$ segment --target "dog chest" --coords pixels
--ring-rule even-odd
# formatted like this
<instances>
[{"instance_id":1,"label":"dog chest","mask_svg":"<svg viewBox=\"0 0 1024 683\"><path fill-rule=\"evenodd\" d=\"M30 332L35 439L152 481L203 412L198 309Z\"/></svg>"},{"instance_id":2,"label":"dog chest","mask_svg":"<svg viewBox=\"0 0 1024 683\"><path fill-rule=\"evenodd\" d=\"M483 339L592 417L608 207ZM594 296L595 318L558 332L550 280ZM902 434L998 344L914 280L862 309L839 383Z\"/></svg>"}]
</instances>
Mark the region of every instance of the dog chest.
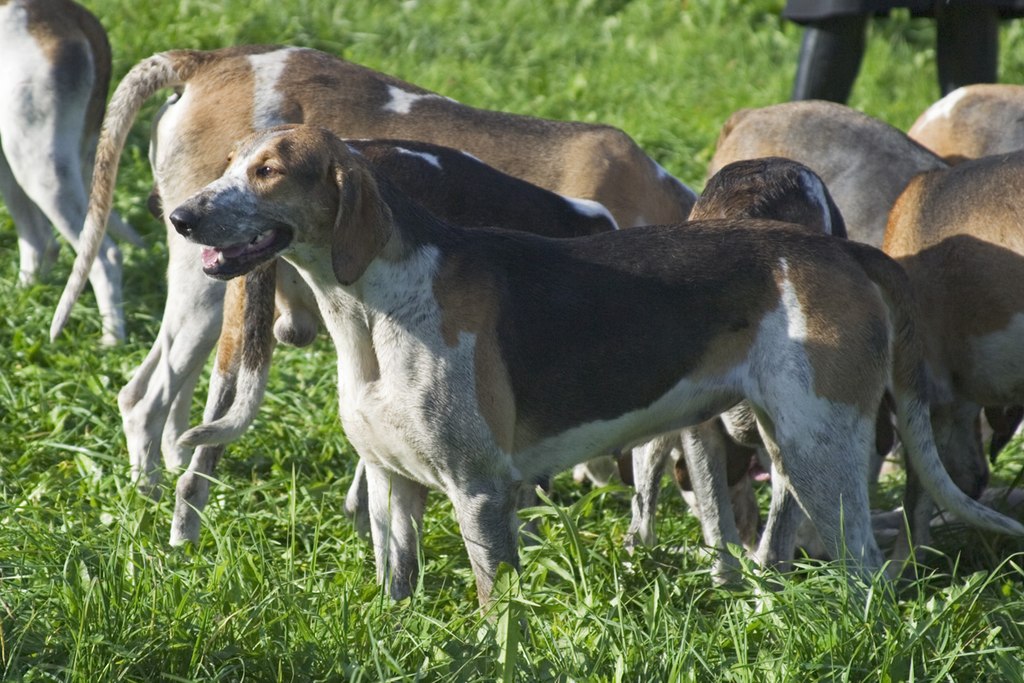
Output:
<instances>
[{"instance_id":1,"label":"dog chest","mask_svg":"<svg viewBox=\"0 0 1024 683\"><path fill-rule=\"evenodd\" d=\"M459 462L475 469L510 466L480 409L475 372L478 341L475 334L461 333L453 343L442 336L441 311L429 288L411 287L400 297L392 289L410 277L408 262L402 273L392 271L395 267L378 260L361 284L363 298L360 302L335 285L318 286L311 280L323 318L338 353L339 412L346 434L362 456L431 487L445 489L445 474L453 469L453 453L474 453L474 463ZM424 273L430 273L436 254L426 250L415 259ZM382 292L375 283L390 283Z\"/></svg>"}]
</instances>

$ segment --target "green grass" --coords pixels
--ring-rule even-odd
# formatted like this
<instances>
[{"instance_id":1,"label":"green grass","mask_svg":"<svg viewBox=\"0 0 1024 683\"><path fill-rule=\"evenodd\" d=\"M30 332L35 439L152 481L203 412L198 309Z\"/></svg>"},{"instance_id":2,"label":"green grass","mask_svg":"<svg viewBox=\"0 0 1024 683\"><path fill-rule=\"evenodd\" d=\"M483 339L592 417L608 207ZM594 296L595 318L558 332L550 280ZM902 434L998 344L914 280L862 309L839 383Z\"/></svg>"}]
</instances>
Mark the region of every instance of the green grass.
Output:
<instances>
[{"instance_id":1,"label":"green grass","mask_svg":"<svg viewBox=\"0 0 1024 683\"><path fill-rule=\"evenodd\" d=\"M472 575L449 504L433 495L423 531L423 586L412 600L393 605L375 585L372 554L341 513L355 457L337 423L332 349L323 339L310 350L280 349L275 358L268 399L254 429L229 450L205 516L201 547L190 550L168 548L171 479L159 504L142 498L127 483L128 464L115 396L152 343L163 307L164 232L143 209L150 178L144 150L154 103L142 113L123 162L116 205L148 237L147 249L125 248L129 343L114 350L98 350L99 319L89 294L76 309L68 332L53 345L46 340L49 320L72 256L66 248L51 280L26 290L16 289L16 239L8 214L0 210L0 676L23 681L345 680L854 681L1023 681L1024 563L1011 547L975 537L930 562L937 572L892 594L886 586L852 589L839 568L814 566L769 583L754 573L735 591L713 587L697 524L675 494L665 494L660 510L661 546L627 557L620 547L629 516L629 491L618 486L589 492L560 477L547 504L523 514L539 521L539 541L524 550L521 576L504 575L493 616L477 610ZM88 0L111 34L117 79L137 60L162 49L258 42L305 44L333 52L475 105L549 117L604 121L625 129L665 167L699 189L721 122L736 108L770 104L788 98L800 31L778 19L782 0L591 0L550 2L458 0L332 3L303 0L183 0L158 3ZM872 25L871 46L850 104L905 129L936 95L932 25L902 16ZM1003 81L1024 81L1021 26L1003 28ZM1020 445L1001 460L999 474L1010 479L1024 466ZM890 503L900 492L891 487L878 495Z\"/></svg>"}]
</instances>

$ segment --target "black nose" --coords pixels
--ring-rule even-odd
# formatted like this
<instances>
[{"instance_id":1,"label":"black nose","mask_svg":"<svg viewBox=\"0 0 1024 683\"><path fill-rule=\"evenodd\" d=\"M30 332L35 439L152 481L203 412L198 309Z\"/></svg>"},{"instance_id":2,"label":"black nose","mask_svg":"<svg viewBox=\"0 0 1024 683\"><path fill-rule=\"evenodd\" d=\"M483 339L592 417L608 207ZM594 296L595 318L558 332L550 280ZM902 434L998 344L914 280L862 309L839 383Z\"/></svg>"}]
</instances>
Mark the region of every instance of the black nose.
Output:
<instances>
[{"instance_id":1,"label":"black nose","mask_svg":"<svg viewBox=\"0 0 1024 683\"><path fill-rule=\"evenodd\" d=\"M171 223L179 234L187 238L191 236L199 219L194 212L184 207L178 207L170 214L169 219Z\"/></svg>"}]
</instances>

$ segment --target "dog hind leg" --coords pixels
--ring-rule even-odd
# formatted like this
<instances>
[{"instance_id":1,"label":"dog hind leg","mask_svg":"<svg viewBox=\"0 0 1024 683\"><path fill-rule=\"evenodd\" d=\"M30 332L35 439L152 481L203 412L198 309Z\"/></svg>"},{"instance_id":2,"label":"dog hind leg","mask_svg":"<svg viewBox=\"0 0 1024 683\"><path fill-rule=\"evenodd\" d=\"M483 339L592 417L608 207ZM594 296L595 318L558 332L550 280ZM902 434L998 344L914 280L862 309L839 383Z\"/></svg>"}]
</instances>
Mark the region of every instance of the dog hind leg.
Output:
<instances>
[{"instance_id":1,"label":"dog hind leg","mask_svg":"<svg viewBox=\"0 0 1024 683\"><path fill-rule=\"evenodd\" d=\"M682 431L682 449L696 505L695 511L700 521L705 542L716 553L713 570L713 577L717 583L727 583L734 579L738 569L737 559L730 551L729 546L741 547L741 539L731 502L726 465L727 450L725 442L726 436L718 419L713 419Z\"/></svg>"},{"instance_id":2,"label":"dog hind leg","mask_svg":"<svg viewBox=\"0 0 1024 683\"><path fill-rule=\"evenodd\" d=\"M633 449L632 458L635 491L632 500L632 516L630 525L624 539L625 548L631 553L638 544L653 546L656 542L655 516L657 500L660 493L660 485L666 461L672 449L678 442L678 432L673 432L653 439L644 444Z\"/></svg>"},{"instance_id":3,"label":"dog hind leg","mask_svg":"<svg viewBox=\"0 0 1024 683\"><path fill-rule=\"evenodd\" d=\"M56 260L59 248L47 218L25 193L16 181L5 156L0 149L0 192L14 222L18 237L19 251L19 286L28 286L36 282L48 272Z\"/></svg>"}]
</instances>

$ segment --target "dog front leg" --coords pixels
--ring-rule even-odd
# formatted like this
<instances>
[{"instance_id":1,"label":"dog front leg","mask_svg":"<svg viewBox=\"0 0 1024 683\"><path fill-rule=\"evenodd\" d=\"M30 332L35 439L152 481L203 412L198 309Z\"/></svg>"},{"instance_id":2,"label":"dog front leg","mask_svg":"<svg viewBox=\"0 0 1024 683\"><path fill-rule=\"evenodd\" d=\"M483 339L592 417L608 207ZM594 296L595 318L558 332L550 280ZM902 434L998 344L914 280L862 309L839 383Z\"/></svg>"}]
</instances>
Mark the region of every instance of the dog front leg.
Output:
<instances>
[{"instance_id":1,"label":"dog front leg","mask_svg":"<svg viewBox=\"0 0 1024 683\"><path fill-rule=\"evenodd\" d=\"M695 504L694 510L700 520L705 543L717 553L713 569L713 578L720 583L727 583L734 578L738 570L738 560L729 550L730 545L738 546L742 543L730 500L730 491L728 485L726 435L720 421L716 418L684 430L681 434L684 459L686 463Z\"/></svg>"},{"instance_id":2,"label":"dog front leg","mask_svg":"<svg viewBox=\"0 0 1024 683\"><path fill-rule=\"evenodd\" d=\"M419 483L370 462L365 462L367 497L378 584L388 585L393 600L401 600L411 595L416 584L419 571L418 557L419 539L428 490Z\"/></svg>"},{"instance_id":3,"label":"dog front leg","mask_svg":"<svg viewBox=\"0 0 1024 683\"><path fill-rule=\"evenodd\" d=\"M464 543L474 572L479 602L482 607L489 605L494 582L500 565L504 563L519 571L517 539L518 522L516 516L516 507L522 483L509 480L491 480L483 482L469 482L476 485L472 491L464 487L450 487L449 493L459 524Z\"/></svg>"},{"instance_id":4,"label":"dog front leg","mask_svg":"<svg viewBox=\"0 0 1024 683\"><path fill-rule=\"evenodd\" d=\"M632 552L638 544L653 546L656 542L655 511L666 460L672 450L678 443L679 436L676 431L656 438L632 450L633 475L635 490L632 500L632 512L631 523L624 539L624 545L627 551Z\"/></svg>"}]
</instances>

